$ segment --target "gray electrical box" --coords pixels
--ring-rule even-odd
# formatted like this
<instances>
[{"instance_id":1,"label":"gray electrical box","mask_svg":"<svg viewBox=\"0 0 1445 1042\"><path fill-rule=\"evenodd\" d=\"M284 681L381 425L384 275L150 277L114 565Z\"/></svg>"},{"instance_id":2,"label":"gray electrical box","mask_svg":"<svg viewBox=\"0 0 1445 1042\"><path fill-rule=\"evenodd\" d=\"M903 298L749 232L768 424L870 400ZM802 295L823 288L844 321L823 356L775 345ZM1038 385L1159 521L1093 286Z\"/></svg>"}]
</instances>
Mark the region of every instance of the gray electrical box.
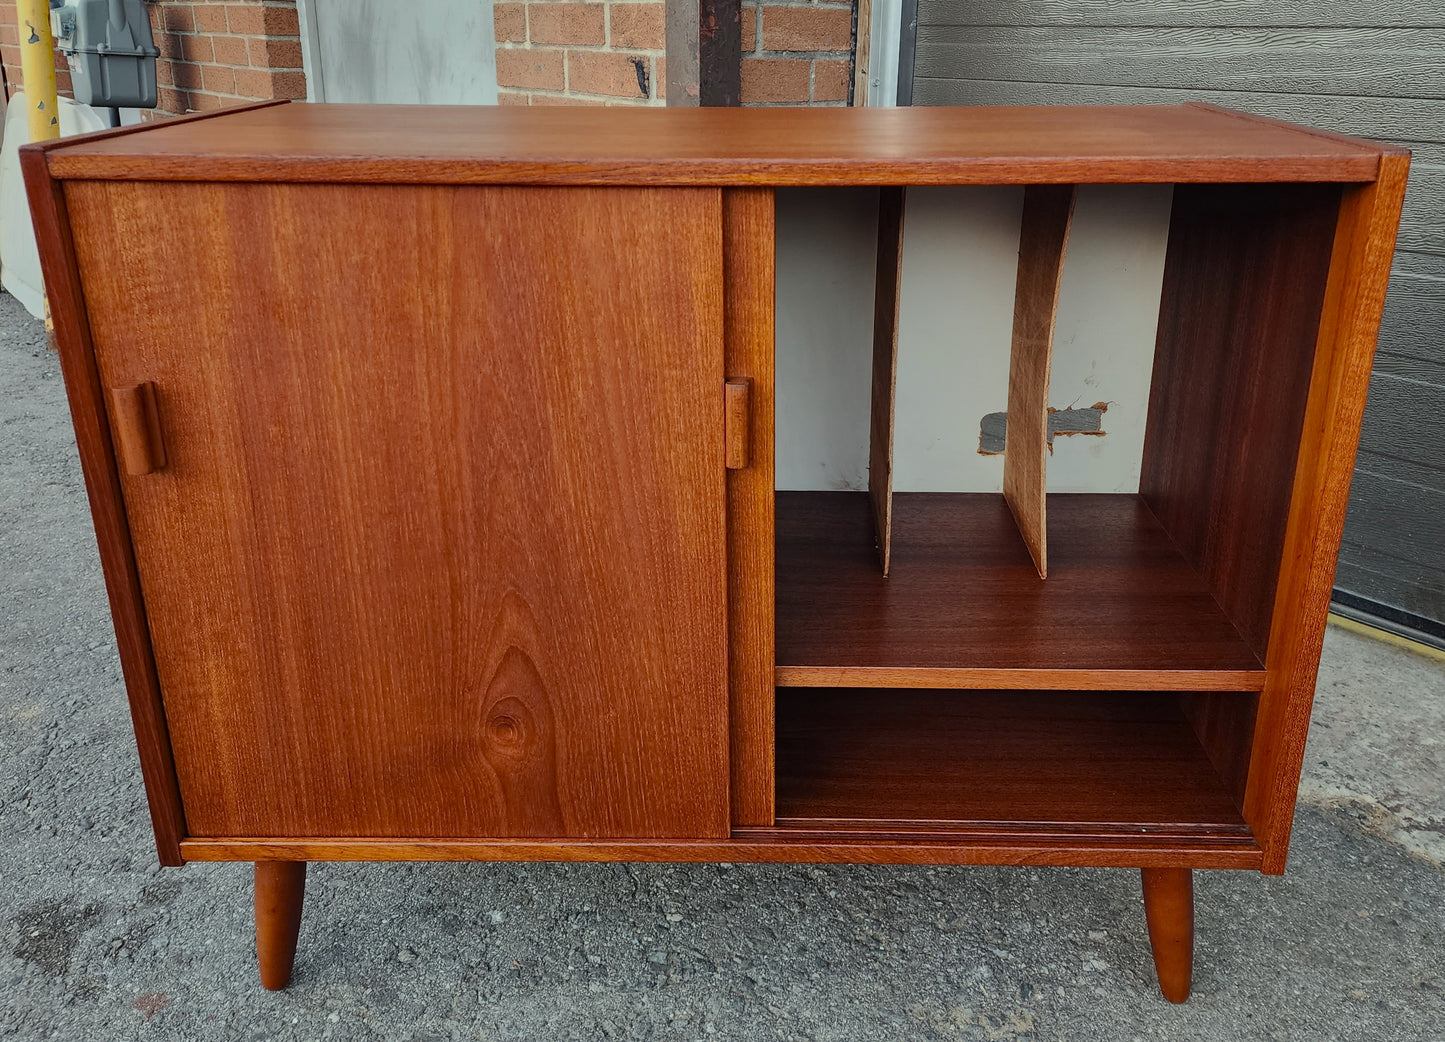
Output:
<instances>
[{"instance_id":1,"label":"gray electrical box","mask_svg":"<svg viewBox=\"0 0 1445 1042\"><path fill-rule=\"evenodd\" d=\"M142 0L75 0L51 12L52 26L59 50L66 56L71 75L74 98L77 102L100 107L118 108L123 107L150 108L157 105L156 61L159 51L154 44L147 11Z\"/></svg>"}]
</instances>

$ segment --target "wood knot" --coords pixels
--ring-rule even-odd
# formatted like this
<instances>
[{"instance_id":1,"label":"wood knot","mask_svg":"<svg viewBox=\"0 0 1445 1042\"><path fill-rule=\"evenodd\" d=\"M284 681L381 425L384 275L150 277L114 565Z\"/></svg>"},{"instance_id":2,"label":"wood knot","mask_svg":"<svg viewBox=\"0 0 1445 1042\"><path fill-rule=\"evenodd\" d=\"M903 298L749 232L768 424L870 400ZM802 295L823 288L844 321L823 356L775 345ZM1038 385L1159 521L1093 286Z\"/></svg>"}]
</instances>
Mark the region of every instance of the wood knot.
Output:
<instances>
[{"instance_id":1,"label":"wood knot","mask_svg":"<svg viewBox=\"0 0 1445 1042\"><path fill-rule=\"evenodd\" d=\"M524 752L535 730L531 718L531 713L523 702L515 697L506 697L492 706L486 722L486 732L488 743L494 751L506 754L518 755Z\"/></svg>"}]
</instances>

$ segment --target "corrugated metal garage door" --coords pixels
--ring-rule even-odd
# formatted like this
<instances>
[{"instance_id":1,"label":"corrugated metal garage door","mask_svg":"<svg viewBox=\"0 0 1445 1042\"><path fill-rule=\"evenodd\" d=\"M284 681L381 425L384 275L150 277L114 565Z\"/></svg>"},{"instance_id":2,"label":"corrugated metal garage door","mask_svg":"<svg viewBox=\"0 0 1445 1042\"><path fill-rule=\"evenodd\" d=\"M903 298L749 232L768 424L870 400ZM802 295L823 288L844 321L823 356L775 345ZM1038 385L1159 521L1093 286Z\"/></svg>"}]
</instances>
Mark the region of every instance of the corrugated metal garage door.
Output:
<instances>
[{"instance_id":1,"label":"corrugated metal garage door","mask_svg":"<svg viewBox=\"0 0 1445 1042\"><path fill-rule=\"evenodd\" d=\"M1167 103L1200 100L1405 144L1415 155L1337 576L1336 603L1445 641L1445 100L1445 7L1406 0L1294 0L1136 0L919 0L912 94L913 104Z\"/></svg>"}]
</instances>

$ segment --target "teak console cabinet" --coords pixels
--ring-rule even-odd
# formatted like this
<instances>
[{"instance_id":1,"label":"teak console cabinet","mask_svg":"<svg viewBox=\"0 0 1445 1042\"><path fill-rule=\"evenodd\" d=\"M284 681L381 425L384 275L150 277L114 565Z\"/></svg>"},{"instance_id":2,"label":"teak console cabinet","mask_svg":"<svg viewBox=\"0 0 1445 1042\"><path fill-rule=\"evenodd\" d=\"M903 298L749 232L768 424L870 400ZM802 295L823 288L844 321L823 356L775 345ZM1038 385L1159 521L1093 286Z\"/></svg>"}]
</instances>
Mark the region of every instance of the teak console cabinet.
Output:
<instances>
[{"instance_id":1,"label":"teak console cabinet","mask_svg":"<svg viewBox=\"0 0 1445 1042\"><path fill-rule=\"evenodd\" d=\"M1283 869L1345 504L1408 166L1407 152L1212 107L821 110L448 109L274 104L27 147L22 157L161 860L254 860L258 953L267 988L290 978L307 861L408 859L766 861L1125 866L1138 868L1162 992L1180 1002L1190 990L1193 868ZM910 185L1024 185L1003 494L892 494L890 479L902 218ZM1044 442L1052 329L1075 184L1175 184L1139 494L1045 496ZM803 185L880 187L869 492L774 492L774 187Z\"/></svg>"}]
</instances>

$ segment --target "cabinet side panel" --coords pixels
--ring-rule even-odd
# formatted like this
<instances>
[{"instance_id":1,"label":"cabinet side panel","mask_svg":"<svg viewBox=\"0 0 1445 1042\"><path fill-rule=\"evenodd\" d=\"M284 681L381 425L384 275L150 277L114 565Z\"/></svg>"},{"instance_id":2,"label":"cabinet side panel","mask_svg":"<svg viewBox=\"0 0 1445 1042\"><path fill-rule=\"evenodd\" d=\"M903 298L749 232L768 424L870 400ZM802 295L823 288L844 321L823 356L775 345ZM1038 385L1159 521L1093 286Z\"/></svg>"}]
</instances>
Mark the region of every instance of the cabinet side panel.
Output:
<instances>
[{"instance_id":1,"label":"cabinet side panel","mask_svg":"<svg viewBox=\"0 0 1445 1042\"><path fill-rule=\"evenodd\" d=\"M1141 475L1141 495L1184 555L1201 571L1215 598L1256 654L1264 661L1301 433L1341 189L1328 185L1180 185L1175 190Z\"/></svg>"},{"instance_id":2,"label":"cabinet side panel","mask_svg":"<svg viewBox=\"0 0 1445 1042\"><path fill-rule=\"evenodd\" d=\"M1408 152L1383 155L1377 182L1346 188L1333 237L1328 285L1319 329L1297 468L1291 476L1292 500L1271 624L1266 677L1253 743L1244 810L1264 851L1263 871L1276 874L1284 871L1321 650L1371 370L1398 228L1409 163Z\"/></svg>"},{"instance_id":3,"label":"cabinet side panel","mask_svg":"<svg viewBox=\"0 0 1445 1042\"><path fill-rule=\"evenodd\" d=\"M727 376L752 379L750 466L727 473L729 650L731 718L731 801L734 826L772 826L774 818L774 693L775 599L774 540L775 431L774 296L775 230L774 199L772 189L730 189L723 193L723 237L725 369Z\"/></svg>"},{"instance_id":4,"label":"cabinet side panel","mask_svg":"<svg viewBox=\"0 0 1445 1042\"><path fill-rule=\"evenodd\" d=\"M76 440L99 550L159 859L165 866L182 864L179 842L186 837L186 826L171 744L164 715L114 449L105 408L105 393L97 372L80 276L75 257L64 187L48 177L45 153L36 150L23 153L22 163Z\"/></svg>"},{"instance_id":5,"label":"cabinet side panel","mask_svg":"<svg viewBox=\"0 0 1445 1042\"><path fill-rule=\"evenodd\" d=\"M307 836L722 837L729 831L720 194L715 190L75 183L68 189L102 385L153 381L168 455L163 469L121 479L190 834Z\"/></svg>"}]
</instances>

